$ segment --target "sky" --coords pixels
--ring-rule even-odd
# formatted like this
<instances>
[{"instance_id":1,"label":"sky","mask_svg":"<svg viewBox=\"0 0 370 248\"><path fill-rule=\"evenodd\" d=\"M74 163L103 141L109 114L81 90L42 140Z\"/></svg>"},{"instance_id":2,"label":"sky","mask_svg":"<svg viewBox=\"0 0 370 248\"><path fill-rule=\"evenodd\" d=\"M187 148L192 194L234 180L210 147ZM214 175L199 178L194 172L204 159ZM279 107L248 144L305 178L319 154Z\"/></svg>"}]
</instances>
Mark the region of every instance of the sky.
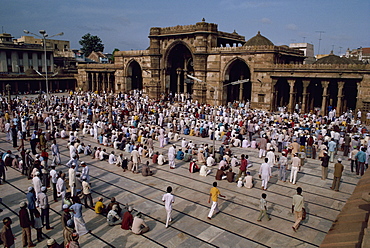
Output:
<instances>
[{"instance_id":1,"label":"sky","mask_svg":"<svg viewBox=\"0 0 370 248\"><path fill-rule=\"evenodd\" d=\"M149 46L148 36L151 27L166 27L180 25L191 25L205 18L206 22L218 24L218 30L231 33L235 30L247 40L256 35L258 31L277 45L287 45L298 42L307 42L313 44L315 54L328 54L331 50L338 55L344 54L347 48L354 49L361 47L370 47L370 0L364 0L220 0L86 0L0 0L0 20L1 32L9 33L16 38L21 38L24 29L37 34L39 30L46 30L49 35L65 32L63 37L54 37L63 40L69 40L72 49L80 49L79 41L84 34L88 33L100 37L105 47L104 52L110 53L116 48L122 51L127 50L146 50Z\"/></svg>"}]
</instances>

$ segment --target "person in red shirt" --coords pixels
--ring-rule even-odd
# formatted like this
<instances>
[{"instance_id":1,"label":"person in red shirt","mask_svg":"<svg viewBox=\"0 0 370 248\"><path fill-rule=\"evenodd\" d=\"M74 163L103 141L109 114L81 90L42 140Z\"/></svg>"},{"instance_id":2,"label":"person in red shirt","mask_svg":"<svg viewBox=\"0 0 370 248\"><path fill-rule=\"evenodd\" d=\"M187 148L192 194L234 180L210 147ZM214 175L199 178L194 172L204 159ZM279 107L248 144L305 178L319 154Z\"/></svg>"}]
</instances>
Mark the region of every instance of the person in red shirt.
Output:
<instances>
[{"instance_id":1,"label":"person in red shirt","mask_svg":"<svg viewBox=\"0 0 370 248\"><path fill-rule=\"evenodd\" d=\"M189 168L189 172L192 173L199 172L200 170L199 166L197 165L195 161L197 160L195 159L194 158L192 162L190 162Z\"/></svg>"},{"instance_id":2,"label":"person in red shirt","mask_svg":"<svg viewBox=\"0 0 370 248\"><path fill-rule=\"evenodd\" d=\"M240 164L238 176L236 180L237 180L241 177L246 175L246 171L248 164L247 158L246 160L244 153L243 155L242 153L241 158L241 162Z\"/></svg>"},{"instance_id":3,"label":"person in red shirt","mask_svg":"<svg viewBox=\"0 0 370 248\"><path fill-rule=\"evenodd\" d=\"M131 208L133 207L129 207L128 209L129 210L125 212L123 216L122 221L121 228L125 230L130 230L132 226L133 222L133 217L131 213L133 209Z\"/></svg>"}]
</instances>

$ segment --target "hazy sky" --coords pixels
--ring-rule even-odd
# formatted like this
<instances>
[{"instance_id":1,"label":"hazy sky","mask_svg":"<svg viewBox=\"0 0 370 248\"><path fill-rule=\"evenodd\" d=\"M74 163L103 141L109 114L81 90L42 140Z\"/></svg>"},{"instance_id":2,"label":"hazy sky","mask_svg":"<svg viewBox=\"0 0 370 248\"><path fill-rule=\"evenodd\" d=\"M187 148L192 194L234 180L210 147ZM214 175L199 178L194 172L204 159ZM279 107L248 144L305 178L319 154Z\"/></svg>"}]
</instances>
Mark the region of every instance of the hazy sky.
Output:
<instances>
[{"instance_id":1,"label":"hazy sky","mask_svg":"<svg viewBox=\"0 0 370 248\"><path fill-rule=\"evenodd\" d=\"M235 30L247 40L255 35L259 31L276 45L287 45L294 42L308 42L314 44L315 54L318 54L319 35L318 31L323 31L321 39L320 54L328 53L334 48L334 54L344 53L347 48L370 47L370 0L364 0L269 0L195 0L73 0L0 0L0 25L3 31L11 34L16 38L22 37L24 29L36 33L43 28L51 35L61 32L66 34L59 39L70 40L72 49L80 49L79 41L84 34L88 33L99 36L105 46L104 52L112 52L115 47L120 50L145 49L149 46L148 34L151 27L163 27L194 24L205 18L206 22L217 23L219 31L231 32Z\"/></svg>"}]
</instances>

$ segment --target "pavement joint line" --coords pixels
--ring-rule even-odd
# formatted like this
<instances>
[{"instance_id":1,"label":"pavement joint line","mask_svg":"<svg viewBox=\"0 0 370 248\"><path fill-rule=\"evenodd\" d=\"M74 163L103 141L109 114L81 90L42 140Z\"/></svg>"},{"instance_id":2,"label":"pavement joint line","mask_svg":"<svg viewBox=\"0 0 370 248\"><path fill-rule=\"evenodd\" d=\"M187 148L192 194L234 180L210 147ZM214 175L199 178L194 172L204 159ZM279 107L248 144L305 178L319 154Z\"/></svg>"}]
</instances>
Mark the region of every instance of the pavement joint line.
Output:
<instances>
[{"instance_id":1,"label":"pavement joint line","mask_svg":"<svg viewBox=\"0 0 370 248\"><path fill-rule=\"evenodd\" d=\"M357 185L353 183L347 183L349 182L345 181L341 184ZM108 172L116 174L121 176L120 174L111 171L105 170ZM308 173L307 174L315 177L320 177L315 175ZM97 168L101 169L103 169L95 165L92 165ZM166 150L165 148L161 148L157 150ZM204 142L200 141L201 144L204 144L208 142ZM183 166L179 166L183 168L181 169L187 169ZM344 194L348 194L350 193L340 192ZM150 218L155 219L154 217L148 216ZM307 183L305 183L303 184L309 185L311 185ZM255 162L256 164L261 163L259 162ZM167 170L161 169L162 170L168 172ZM238 148L238 150L239 152L241 148ZM303 174L305 174L307 173L300 172ZM95 143L93 140L91 143ZM62 155L69 157L63 154L61 154L61 155ZM137 194L138 195L141 197L142 197L141 195ZM65 146L63 146L61 147L65 148ZM327 178L329 179L327 180L333 180L331 179ZM92 162L95 164L95 161ZM150 185L145 185L148 186L150 187ZM117 151L119 150L115 149L113 150L117 150ZM122 177L126 178L128 177L124 177L124 176ZM116 185L110 184L114 186ZM132 180L131 178L128 179ZM228 190L229 192L229 189L225 189ZM313 168L308 168L311 169ZM198 141L197 139L196 141ZM3 143L2 141L1 143ZM62 149L64 150L66 149ZM17 169L16 171L18 171ZM278 185L277 183L276 185ZM184 199L186 199L185 197ZM306 241L305 243L307 243Z\"/></svg>"},{"instance_id":2,"label":"pavement joint line","mask_svg":"<svg viewBox=\"0 0 370 248\"><path fill-rule=\"evenodd\" d=\"M313 202L305 201L306 202L316 205L321 206L325 206L323 207L331 209L334 211L340 211L340 210L329 207L319 204ZM240 194L240 192L234 191L236 190L231 190L227 188L219 186L219 188L236 193ZM202 183L206 183L204 181L197 179L192 178L187 176L181 176L183 177L187 177L188 179L195 180ZM157 169L163 171L164 171L168 173L174 173L178 175L175 171L171 172L168 171L163 169ZM344 203L347 201L338 200L334 198L328 197L325 198L330 199L331 199L339 201ZM284 197L288 197L284 195L277 193L273 191L269 191L269 193L271 193L284 196ZM257 197L255 197L247 195L244 193L242 193L245 196L257 199L260 199ZM288 208L283 205L275 203L275 204L286 208ZM276 185L280 187L284 187L281 185L279 185L275 183L274 185ZM253 187L260 191L263 191L259 188L255 187ZM314 194L322 197L325 197L323 196L318 194ZM309 194L313 194L314 193L307 193ZM289 187L291 189L295 189L290 187ZM161 168L159 167L154 167L157 168ZM254 180L257 181L257 179ZM176 167L179 168L181 167ZM162 180L164 180L163 178ZM260 181L259 179L258 181ZM333 221L332 219L331 221Z\"/></svg>"},{"instance_id":3,"label":"pavement joint line","mask_svg":"<svg viewBox=\"0 0 370 248\"><path fill-rule=\"evenodd\" d=\"M314 195L327 198L328 199L332 199L336 201L339 201L343 203L347 202L336 198L330 197L326 197L315 193L309 192L305 192L308 194ZM305 201L305 202L316 205L323 207L333 209L331 208L330 207L324 206L324 205L309 201ZM270 191L273 193L279 195L283 195L281 196L288 197L284 195L279 193L274 192ZM101 145L94 140L90 143L96 143L94 144ZM318 187L318 186L306 183L302 183L305 184L313 186ZM261 181L257 178L253 178L257 181ZM284 187L280 185L275 183L275 185L282 187ZM332 209L339 212L341 210ZM112 148L114 150L118 150L120 149L116 149ZM156 166L155 166L155 168L160 168ZM179 166L177 168L181 167L183 166ZM325 219L327 218L323 217L321 217ZM343 192L344 194L346 193L344 192ZM222 188L224 187L219 187ZM332 221L334 220L329 220ZM122 152L124 152L123 150ZM64 156L66 156L65 154ZM311 175L310 173L309 175ZM226 190L228 190L227 188ZM348 195L350 195L349 193Z\"/></svg>"},{"instance_id":4,"label":"pavement joint line","mask_svg":"<svg viewBox=\"0 0 370 248\"><path fill-rule=\"evenodd\" d=\"M96 162L100 162L95 160L95 161L88 163L97 168L116 175L133 181L137 183L141 183L131 178L106 169L95 165ZM328 221L333 222L334 220L323 217L316 214L310 214L310 215L318 217L318 218L328 220ZM303 224L302 225L302 226L306 226L308 228L315 230L315 231L324 232L316 228ZM257 211L260 211L239 203L231 202L232 203L237 204L250 209ZM279 218L283 220L288 221L290 221L285 218L278 216L275 217ZM182 187L186 187L192 190L196 190L190 187L181 185ZM192 201L186 198L180 197L181 198L194 203L194 201ZM170 181L167 179L159 178L162 180ZM331 209L331 208L320 205L319 206ZM161 169L162 170L168 173L170 173L171 172ZM63 154L60 155L63 156L68 157L67 155ZM205 194L207 193L205 193L199 190L200 193ZM156 189L155 187L148 185L150 187ZM172 183L180 185L178 183L170 182ZM106 182L114 186L116 185L114 185L108 182ZM338 210L332 209L334 210L332 211L340 211ZM283 206L282 207L290 209L287 207ZM96 178L100 181L102 179ZM62 165L64 166L68 168L66 165ZM200 181L204 184L205 182ZM228 189L223 188L227 191ZM226 201L230 202L231 201L225 200ZM258 225L259 224L254 223L256 225ZM281 204L277 204L275 205L279 205ZM249 223L253 223L254 222L251 222ZM162 190L158 189L156 190L158 190ZM317 204L316 204L314 205L319 205ZM275 216L275 215L273 215L271 216Z\"/></svg>"},{"instance_id":5,"label":"pavement joint line","mask_svg":"<svg viewBox=\"0 0 370 248\"><path fill-rule=\"evenodd\" d=\"M94 234L95 233L90 232L89 234L93 236L109 246L114 248L114 246L113 246L106 241ZM25 194L26 194L25 191L24 191L11 183L10 184L7 180L6 183L15 188L19 191ZM61 216L61 214L59 212L52 208L48 208L52 211L58 215ZM15 170L15 171L20 173L21 172L12 167L10 167L11 169ZM46 236L49 238L51 237ZM2 203L1 203L1 204L5 205Z\"/></svg>"},{"instance_id":6,"label":"pavement joint line","mask_svg":"<svg viewBox=\"0 0 370 248\"><path fill-rule=\"evenodd\" d=\"M175 227L170 226L172 227L172 228L187 234L188 235L200 241L208 244L214 247L218 247L211 243L201 239L189 233L183 231ZM150 238L148 235L142 235L142 236L151 241L163 247L167 247L155 240ZM90 234L103 242L111 247L114 247L106 241L95 235L95 234L91 232L88 234ZM22 190L16 186L8 182L7 182L9 185L15 188L19 191L25 194L27 194ZM165 222L159 221L159 220L144 213L141 213L144 215L150 218L159 222L163 223ZM94 192L99 195L103 196L108 199L110 199L110 198L103 194L94 190L91 190ZM52 208L50 208L53 212L60 216L61 216L61 214ZM9 208L3 203L0 203L3 205L7 208L14 213L16 213L14 211ZM10 168L19 173L20 173L20 171L12 167L10 167ZM247 239L253 242L257 243L259 242L253 240ZM47 238L51 238L48 236L43 233ZM63 165L64 167L68 168L70 168L65 165ZM114 186L114 185L108 182L105 182L110 184ZM91 176L92 177L98 179L97 177ZM125 205L122 202L121 205ZM95 210L91 209L89 209L93 211ZM262 244L258 243L261 245L264 245ZM3 150L1 147L0 149ZM137 195L139 194L134 193ZM143 196L138 195L141 197ZM149 198L146 199L150 200ZM65 155L64 155L62 156L67 156Z\"/></svg>"},{"instance_id":7,"label":"pavement joint line","mask_svg":"<svg viewBox=\"0 0 370 248\"><path fill-rule=\"evenodd\" d=\"M257 226L264 228L273 232L278 233L284 236L290 237L290 238L298 240L317 247L319 246L317 245L309 242L282 232L273 229L248 220L242 219L229 213L221 212L221 213L229 216ZM147 197L142 196L132 191L125 189L122 187L113 184L100 178L95 177L93 176L89 176L95 178L98 180L124 190L133 194L138 195L143 198L156 203L160 204L155 201ZM211 225L228 232L240 237L247 238L243 236L221 227L217 226L213 224L209 224ZM301 225L307 228L324 233L327 233L325 232L317 229L303 224ZM204 222L206 222L198 218L182 212L177 210L174 211L176 211L183 214ZM194 203L196 202L190 200L183 197L178 196L178 198L181 198ZM203 205L205 204L196 203L199 205L204 207L208 209L210 207L208 206ZM160 191L163 191L159 189L158 189L153 186L149 185L146 187L150 187ZM90 163L91 165L105 171L108 171L106 170ZM117 175L118 175L127 179L127 177L118 174L114 172L110 172ZM137 183L141 183L133 179L129 178L131 180ZM257 241L251 240L251 241L255 242L259 242Z\"/></svg>"},{"instance_id":8,"label":"pavement joint line","mask_svg":"<svg viewBox=\"0 0 370 248\"><path fill-rule=\"evenodd\" d=\"M341 184L347 184L355 186L358 184L355 184L341 180ZM346 201L331 197L325 197L326 198L331 199L345 203ZM301 184L309 185L315 187L320 187L316 185L304 182ZM324 196L314 193L310 192L306 192L306 193L319 196L322 197L324 197ZM312 176L317 177L319 178L320 176L308 173L306 174ZM93 143L99 145L94 139L91 143ZM351 195L350 193L342 192L341 193L349 195ZM253 178L257 181L262 181L258 178ZM328 178L327 179L328 181L332 181L334 179ZM275 185L276 185L283 187L281 185L275 183ZM252 161L255 165L255 163L261 163L259 162L253 162L254 160ZM161 149L165 151L167 150L163 148L162 148ZM118 150L120 149L116 149L112 148L114 150ZM315 204L317 204L314 202L309 202ZM124 150L120 150L120 151L125 152ZM178 166L181 167L183 166ZM257 170L252 170L255 171ZM302 173L305 174L307 173ZM339 211L341 210L336 210ZM178 145L177 143L176 145ZM155 168L157 168L156 166ZM308 202L307 200L306 202Z\"/></svg>"}]
</instances>

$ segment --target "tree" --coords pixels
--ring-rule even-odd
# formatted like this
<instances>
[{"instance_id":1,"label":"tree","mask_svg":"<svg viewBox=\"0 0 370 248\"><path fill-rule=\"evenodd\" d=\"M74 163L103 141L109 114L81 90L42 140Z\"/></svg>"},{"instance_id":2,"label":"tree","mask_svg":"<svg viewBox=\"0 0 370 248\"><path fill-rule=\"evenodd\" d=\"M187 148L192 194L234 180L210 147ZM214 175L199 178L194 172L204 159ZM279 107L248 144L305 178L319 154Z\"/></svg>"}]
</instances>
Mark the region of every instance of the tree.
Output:
<instances>
[{"instance_id":1,"label":"tree","mask_svg":"<svg viewBox=\"0 0 370 248\"><path fill-rule=\"evenodd\" d=\"M79 43L82 47L81 49L82 51L85 55L87 58L93 51L98 52L103 52L104 50L104 44L102 44L102 40L97 36L93 36L89 33L88 33L86 34L85 34L79 42Z\"/></svg>"},{"instance_id":2,"label":"tree","mask_svg":"<svg viewBox=\"0 0 370 248\"><path fill-rule=\"evenodd\" d=\"M120 51L118 48L115 48L112 53L112 55L110 59L114 64L115 59L114 61L114 56L115 52Z\"/></svg>"}]
</instances>

